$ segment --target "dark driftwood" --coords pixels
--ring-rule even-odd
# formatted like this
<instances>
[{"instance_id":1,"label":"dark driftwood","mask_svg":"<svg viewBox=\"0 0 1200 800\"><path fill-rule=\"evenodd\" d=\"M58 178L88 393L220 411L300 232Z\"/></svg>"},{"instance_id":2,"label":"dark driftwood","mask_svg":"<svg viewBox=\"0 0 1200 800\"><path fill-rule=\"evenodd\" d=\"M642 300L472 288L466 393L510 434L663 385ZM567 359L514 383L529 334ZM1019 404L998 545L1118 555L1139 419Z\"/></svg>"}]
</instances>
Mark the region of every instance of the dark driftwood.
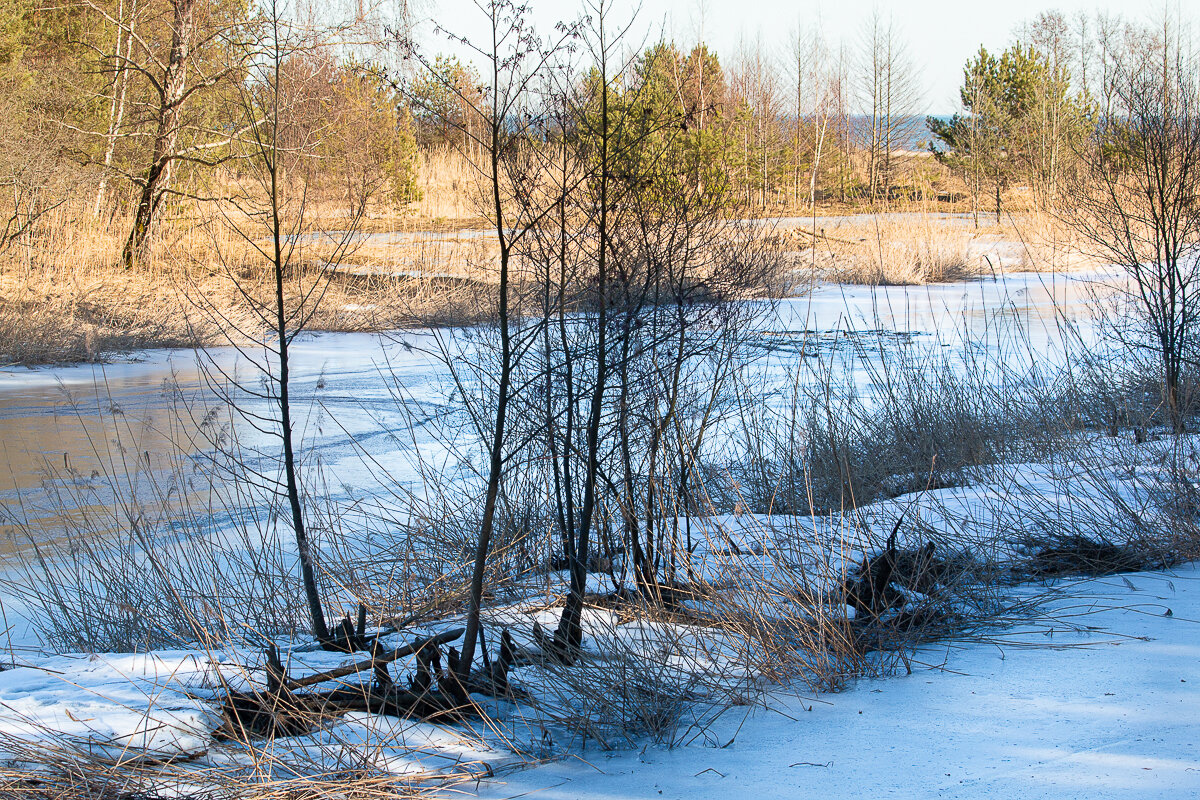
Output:
<instances>
[{"instance_id":1,"label":"dark driftwood","mask_svg":"<svg viewBox=\"0 0 1200 800\"><path fill-rule=\"evenodd\" d=\"M219 732L226 737L245 739L254 736L292 736L312 731L329 717L352 711L366 711L397 716L417 716L427 720L460 719L463 715L478 712L454 675L440 672L439 646L460 637L463 629L458 629L416 640L399 648L384 652L378 640L373 643L371 658L312 675L289 680L275 646L267 648L267 691L228 692L221 702L225 722ZM388 664L413 653L418 657L417 673L407 689L396 686L389 673ZM300 692L296 690L367 671L373 671L374 683L322 691ZM439 687L432 687L435 673Z\"/></svg>"},{"instance_id":2,"label":"dark driftwood","mask_svg":"<svg viewBox=\"0 0 1200 800\"><path fill-rule=\"evenodd\" d=\"M444 690L419 691L403 689L393 685L385 690L375 686L349 687L320 692L304 693L230 692L223 700L222 706L225 722L219 731L224 737L241 739L260 736L294 736L312 731L330 717L353 711L363 711L400 717L415 716L427 721L456 721L470 715L478 715L478 710L471 701Z\"/></svg>"},{"instance_id":3,"label":"dark driftwood","mask_svg":"<svg viewBox=\"0 0 1200 800\"><path fill-rule=\"evenodd\" d=\"M368 659L302 678L290 679L285 683L288 689L297 689L344 677L390 663L403 657L417 653L430 646L436 647L458 639L463 635L465 629L457 628L440 634L415 641L391 651L373 656Z\"/></svg>"},{"instance_id":4,"label":"dark driftwood","mask_svg":"<svg viewBox=\"0 0 1200 800\"><path fill-rule=\"evenodd\" d=\"M480 713L469 693L512 698L525 697L525 693L509 685L508 671L519 657L507 628L502 632L498 659L460 680L458 651L451 646L447 652L447 668L442 670L440 646L461 637L463 628L425 638L387 652L375 641L370 659L301 678L289 679L274 646L267 650L267 691L229 692L221 701L225 722L219 733L227 738L299 735L313 730L329 717L356 710L396 716L414 716L429 721L454 721ZM392 679L387 665L402 657L416 654L416 669L404 688ZM293 691L372 670L373 681L360 685L346 685L322 691Z\"/></svg>"},{"instance_id":5,"label":"dark driftwood","mask_svg":"<svg viewBox=\"0 0 1200 800\"><path fill-rule=\"evenodd\" d=\"M533 627L533 635L534 641L540 651L540 660L551 661L566 666L571 666L580 654L580 649L561 639L557 631L553 637L545 633L539 623L535 620ZM539 659L538 655L532 658Z\"/></svg>"},{"instance_id":6,"label":"dark driftwood","mask_svg":"<svg viewBox=\"0 0 1200 800\"><path fill-rule=\"evenodd\" d=\"M518 663L518 652L514 644L509 631L506 627L502 633L498 660L485 665L482 670L473 670L462 685L465 692L512 699L519 699L528 697L527 693L511 685L508 679L509 669Z\"/></svg>"},{"instance_id":7,"label":"dark driftwood","mask_svg":"<svg viewBox=\"0 0 1200 800\"><path fill-rule=\"evenodd\" d=\"M357 615L357 625L348 614L336 625L332 628L327 636L318 641L320 648L327 651L342 652L350 653L369 650L372 644L365 635L366 609L365 604L359 604Z\"/></svg>"},{"instance_id":8,"label":"dark driftwood","mask_svg":"<svg viewBox=\"0 0 1200 800\"><path fill-rule=\"evenodd\" d=\"M882 553L865 558L856 571L845 579L841 588L842 602L852 606L857 613L864 613L876 618L889 609L903 602L903 598L896 594L890 587L897 560L896 536L903 520L902 516L897 520Z\"/></svg>"}]
</instances>

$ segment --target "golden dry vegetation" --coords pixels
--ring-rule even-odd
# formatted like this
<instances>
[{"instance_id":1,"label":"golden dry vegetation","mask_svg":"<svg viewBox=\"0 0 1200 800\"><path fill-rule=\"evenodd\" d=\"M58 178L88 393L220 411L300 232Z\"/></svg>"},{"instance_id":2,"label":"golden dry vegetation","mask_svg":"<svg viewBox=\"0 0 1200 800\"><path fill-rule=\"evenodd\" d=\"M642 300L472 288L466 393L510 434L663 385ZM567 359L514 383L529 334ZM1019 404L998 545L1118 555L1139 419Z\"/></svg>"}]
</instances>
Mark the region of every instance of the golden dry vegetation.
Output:
<instances>
[{"instance_id":1,"label":"golden dry vegetation","mask_svg":"<svg viewBox=\"0 0 1200 800\"><path fill-rule=\"evenodd\" d=\"M98 360L113 352L150 347L190 347L224 343L235 327L248 334L254 327L252 306L270 299L269 266L236 230L254 231L250 220L216 204L187 203L171 208L147 257L132 270L121 265L120 253L131 221L121 216L96 218L84 197L45 215L35 234L13 244L0 258L0 363L32 364ZM416 162L420 199L402 207L378 197L356 221L338 204L327 200L308 203L303 241L298 245L288 299L294 303L313 282L328 281L307 324L316 330L373 331L412 325L467 323L479 320L494 286L495 244L479 209L477 174L460 152L445 146L424 149ZM838 202L818 206L814 224L804 219L813 209L786 207L759 209L790 220L776 229L776 243L793 253L794 286L821 280L866 284L915 284L961 280L1000 271L1089 267L1069 232L1049 214L1032 210L1014 192L1012 211L998 225L990 214L979 214L977 227L961 201L916 200L891 204L888 211Z\"/></svg>"}]
</instances>

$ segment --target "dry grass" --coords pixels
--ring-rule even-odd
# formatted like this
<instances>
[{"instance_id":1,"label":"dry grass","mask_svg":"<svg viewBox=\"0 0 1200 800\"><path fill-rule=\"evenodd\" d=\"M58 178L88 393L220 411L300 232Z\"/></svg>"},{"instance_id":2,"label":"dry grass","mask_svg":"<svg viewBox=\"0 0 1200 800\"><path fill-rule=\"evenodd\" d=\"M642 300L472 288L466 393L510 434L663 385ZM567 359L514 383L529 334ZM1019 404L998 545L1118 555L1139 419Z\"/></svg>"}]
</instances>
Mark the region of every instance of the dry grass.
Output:
<instances>
[{"instance_id":1,"label":"dry grass","mask_svg":"<svg viewBox=\"0 0 1200 800\"><path fill-rule=\"evenodd\" d=\"M221 223L166 222L151 255L131 271L120 266L119 255L130 222L125 219L97 220L80 208L62 209L49 216L38 233L0 256L0 363L35 364L102 360L108 353L150 347L190 347L222 343L222 328L246 324L253 318L239 287L260 303L269 300L272 289L266 264L255 258L246 243ZM300 285L328 279L328 286L309 328L348 331L382 330L417 324L461 324L479 320L491 291L490 255L484 238L450 234L438 237L409 234L387 235L378 240L364 234L341 256L336 242L316 237L299 250L297 280L289 283L289 303L297 303ZM344 262L332 272L323 266L332 256ZM201 308L217 309L224 322L197 311Z\"/></svg>"},{"instance_id":2,"label":"dry grass","mask_svg":"<svg viewBox=\"0 0 1200 800\"><path fill-rule=\"evenodd\" d=\"M1065 224L1053 214L1044 210L1035 209L1018 216L1010 217L1007 227L1011 229L1014 238L1020 240L1028 270L1037 271L1059 271L1094 270L1106 265L1084 251L1084 243L1077 232Z\"/></svg>"},{"instance_id":3,"label":"dry grass","mask_svg":"<svg viewBox=\"0 0 1200 800\"><path fill-rule=\"evenodd\" d=\"M460 758L459 763L430 757L431 765L420 761L419 746L406 746L403 740L406 731L389 729L384 722L377 729L329 729L300 749L275 740L233 739L212 743L201 752L173 756L148 754L131 747L105 744L43 730L44 738L29 738L7 733L0 737L0 749L8 756L0 772L0 795L17 800L222 800L300 800L334 798L353 800L441 797L489 772L488 765ZM416 755L415 766L398 775L387 768L388 762ZM161 698L152 693L169 687L147 687L150 711ZM462 750L478 747L478 740L461 735ZM365 735L371 744L365 746L358 738Z\"/></svg>"},{"instance_id":4,"label":"dry grass","mask_svg":"<svg viewBox=\"0 0 1200 800\"><path fill-rule=\"evenodd\" d=\"M457 150L449 147L440 147L422 151L418 160L417 181L423 196L410 208L419 217L433 222L452 223L456 221L478 219L479 194L477 188L477 175L464 155Z\"/></svg>"},{"instance_id":5,"label":"dry grass","mask_svg":"<svg viewBox=\"0 0 1200 800\"><path fill-rule=\"evenodd\" d=\"M982 216L977 228L970 215L942 215L920 211L842 218L830 222L817 219L817 233L814 238L810 223L782 231L780 236L796 253L795 262L799 271L814 272L818 278L843 283L873 285L915 285L966 280L975 277L1015 271L1060 271L1093 269L1101 265L1081 252L1079 238L1048 212L1034 210L1006 215L1000 225L991 216Z\"/></svg>"},{"instance_id":6,"label":"dry grass","mask_svg":"<svg viewBox=\"0 0 1200 800\"><path fill-rule=\"evenodd\" d=\"M812 228L797 229L791 236L803 250L797 259L800 265L815 266L819 277L836 282L875 285L905 285L964 280L981 274L987 267L980 256L981 244L987 244L984 235L963 224L961 220L922 214L864 217L862 221L844 220L831 227L818 225L814 254Z\"/></svg>"},{"instance_id":7,"label":"dry grass","mask_svg":"<svg viewBox=\"0 0 1200 800\"><path fill-rule=\"evenodd\" d=\"M455 786L469 783L471 776L450 777L437 774L422 776L373 775L360 767L347 765L346 769L287 778L266 777L250 779L215 769L200 769L98 758L91 754L72 752L64 746L56 758L48 761L44 747L34 754L42 763L32 769L11 768L0 770L0 795L15 800L176 800L321 800L332 797L348 800L387 800L442 797ZM281 772L292 765L280 764Z\"/></svg>"},{"instance_id":8,"label":"dry grass","mask_svg":"<svg viewBox=\"0 0 1200 800\"><path fill-rule=\"evenodd\" d=\"M125 218L96 219L84 201L65 205L46 217L36 233L0 256L0 363L31 364L102 360L108 353L142 348L204 346L223 342L222 331L252 319L236 284L240 283L256 298L268 298L267 272L233 231L215 219L213 207L172 207L149 257L134 271L119 266L119 253L131 221ZM335 238L314 237L297 257L301 277L315 281L331 259L339 264L309 327L322 330L377 331L412 325L466 324L484 319L495 284L496 247L477 211L476 185L469 161L457 150L442 148L423 153L418 163L422 200L400 210L381 199L374 203L349 246L341 247ZM783 246L792 249L800 272L815 266L820 277L849 283L914 284L960 280L986 273L1014 269L1056 269L1089 264L1079 257L1073 239L1047 214L1026 214L1003 225L976 229L964 219L916 212L844 221L819 228L815 248L808 226L782 230ZM328 197L309 202L309 228L336 231L349 223L344 205ZM218 315L196 313L197 305L220 311Z\"/></svg>"},{"instance_id":9,"label":"dry grass","mask_svg":"<svg viewBox=\"0 0 1200 800\"><path fill-rule=\"evenodd\" d=\"M793 685L798 682L813 692L841 691L860 677L884 677L900 669L911 670L912 651L931 639L957 636L1011 611L997 566L967 553L955 539L903 518L896 527L903 541L889 587L893 604L872 613L849 609L843 588L859 568L858 550L876 558L885 548L883 537L873 535L868 524L857 514L837 514L819 518L784 516L761 518L743 517L734 539L710 536L707 542L714 553L707 568L720 577L704 594L706 609L737 645L735 661L748 672L774 684ZM936 540L937 549L923 550Z\"/></svg>"},{"instance_id":10,"label":"dry grass","mask_svg":"<svg viewBox=\"0 0 1200 800\"><path fill-rule=\"evenodd\" d=\"M74 201L67 202L40 220L38 229L0 255L0 363L35 364L102 360L108 353L150 347L190 347L221 343L223 329L251 320L235 281L257 298L267 296L265 265L257 265L248 244L219 219L214 205L168 205L151 252L134 270L124 270L118 258L132 221L128 217L95 218L87 190ZM373 202L349 248L340 248L336 240L314 237L297 257L300 274L315 279L332 256L343 268L335 271L310 327L327 330L384 330L412 324L460 324L479 320L487 304L492 256L483 237L453 232L482 225L475 212L472 172L466 160L454 150L435 150L420 157L418 180L423 199L399 209L382 197ZM308 202L308 229L345 229L350 219L343 203L332 197ZM217 175L213 193L237 194L234 176ZM198 305L217 310L225 322L215 321L212 314L196 314ZM235 213L232 224L250 229Z\"/></svg>"},{"instance_id":11,"label":"dry grass","mask_svg":"<svg viewBox=\"0 0 1200 800\"><path fill-rule=\"evenodd\" d=\"M122 241L119 226L91 220L82 223L63 212L57 212L35 237L8 252L0 274L0 361L30 363L95 360L107 351L152 346L188 346L203 339L190 329L173 285L149 274L120 270L114 266Z\"/></svg>"}]
</instances>

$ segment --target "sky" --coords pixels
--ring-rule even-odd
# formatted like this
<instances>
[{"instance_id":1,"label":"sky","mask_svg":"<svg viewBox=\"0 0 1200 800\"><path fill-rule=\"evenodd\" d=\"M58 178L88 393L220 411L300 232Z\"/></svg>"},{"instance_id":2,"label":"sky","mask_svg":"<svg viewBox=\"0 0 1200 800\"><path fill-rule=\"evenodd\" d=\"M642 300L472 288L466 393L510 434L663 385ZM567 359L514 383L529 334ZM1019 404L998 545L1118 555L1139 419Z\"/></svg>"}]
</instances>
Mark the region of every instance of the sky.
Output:
<instances>
[{"instance_id":1,"label":"sky","mask_svg":"<svg viewBox=\"0 0 1200 800\"><path fill-rule=\"evenodd\" d=\"M612 0L613 19L627 20L633 17L636 36L653 42L662 33L680 43L693 43L701 38L715 48L724 63L728 63L743 43L753 44L757 38L765 50L783 60L798 30L819 28L830 43L844 41L851 46L858 44L862 28L875 8L891 20L907 44L922 89L923 113L949 114L957 110L963 66L982 46L998 53L1011 43L1018 28L1044 11L1057 10L1069 18L1080 12L1106 11L1136 21L1149 21L1167 8L1188 16L1197 0L907 0L659 0ZM418 12L469 38L482 37L488 31L471 0L429 0ZM580 0L527 0L538 27L548 32L556 21L574 19L583 8ZM426 44L437 44L427 25Z\"/></svg>"}]
</instances>

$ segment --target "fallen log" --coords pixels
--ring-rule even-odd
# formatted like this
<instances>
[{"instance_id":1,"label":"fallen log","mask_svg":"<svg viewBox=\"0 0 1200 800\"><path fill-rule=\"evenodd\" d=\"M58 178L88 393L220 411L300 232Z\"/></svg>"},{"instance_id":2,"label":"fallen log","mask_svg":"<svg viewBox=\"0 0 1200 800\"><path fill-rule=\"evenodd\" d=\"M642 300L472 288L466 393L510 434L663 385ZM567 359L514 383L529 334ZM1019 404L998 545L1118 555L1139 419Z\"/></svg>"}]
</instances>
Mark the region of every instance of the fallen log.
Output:
<instances>
[{"instance_id":1,"label":"fallen log","mask_svg":"<svg viewBox=\"0 0 1200 800\"><path fill-rule=\"evenodd\" d=\"M441 669L439 647L461 637L464 631L460 628L418 640L384 653L378 640L374 641L371 658L318 673L290 679L274 646L267 650L267 690L230 691L220 700L225 721L218 734L225 738L297 735L315 730L328 718L356 710L401 717L415 716L427 721L457 721L482 713L469 695L475 693L517 700L527 697L527 693L509 684L508 669L522 662L522 653L518 651L507 628L502 631L498 659L482 669L471 671L464 681L459 675L458 653L452 646L447 653L447 669ZM387 665L407 655L417 655L416 671L404 689L391 678ZM296 691L370 670L374 679L368 683L350 682L328 690ZM526 664L538 660L526 658Z\"/></svg>"},{"instance_id":2,"label":"fallen log","mask_svg":"<svg viewBox=\"0 0 1200 800\"><path fill-rule=\"evenodd\" d=\"M504 628L501 639L499 659L479 670L472 670L462 686L466 692L513 700L527 699L529 694L511 684L507 676L511 667L518 664L519 653L514 644L509 630Z\"/></svg>"},{"instance_id":3,"label":"fallen log","mask_svg":"<svg viewBox=\"0 0 1200 800\"><path fill-rule=\"evenodd\" d=\"M368 685L357 688L346 687L319 692L270 694L265 692L231 692L223 699L222 710L224 721L217 733L224 738L246 739L251 737L300 735L313 731L329 718L353 711L360 711L399 717L417 717L425 721L461 721L464 717L478 714L478 708L469 700L464 702L449 691L435 690L416 691L392 686L386 689Z\"/></svg>"},{"instance_id":4,"label":"fallen log","mask_svg":"<svg viewBox=\"0 0 1200 800\"><path fill-rule=\"evenodd\" d=\"M293 736L313 730L330 717L353 711L364 711L395 716L417 716L427 721L458 720L468 714L477 714L478 710L464 691L453 671L440 672L439 646L460 637L464 630L460 628L414 641L385 653L376 639L371 658L304 677L290 679L273 644L267 651L267 686L266 691L228 692L222 700L222 710L225 721L220 730L223 737L243 739L254 736ZM405 656L417 654L417 674L407 690L397 686L389 674L387 665ZM322 691L296 692L301 689L367 671L374 671L374 683L343 686ZM436 674L438 687L432 686Z\"/></svg>"},{"instance_id":5,"label":"fallen log","mask_svg":"<svg viewBox=\"0 0 1200 800\"><path fill-rule=\"evenodd\" d=\"M460 638L464 632L464 628L457 628L437 635L416 640L392 651L373 656L369 659L338 667L321 673L288 680L283 685L288 689L297 689L341 678L390 663L404 657L415 654L430 646L436 647Z\"/></svg>"}]
</instances>

